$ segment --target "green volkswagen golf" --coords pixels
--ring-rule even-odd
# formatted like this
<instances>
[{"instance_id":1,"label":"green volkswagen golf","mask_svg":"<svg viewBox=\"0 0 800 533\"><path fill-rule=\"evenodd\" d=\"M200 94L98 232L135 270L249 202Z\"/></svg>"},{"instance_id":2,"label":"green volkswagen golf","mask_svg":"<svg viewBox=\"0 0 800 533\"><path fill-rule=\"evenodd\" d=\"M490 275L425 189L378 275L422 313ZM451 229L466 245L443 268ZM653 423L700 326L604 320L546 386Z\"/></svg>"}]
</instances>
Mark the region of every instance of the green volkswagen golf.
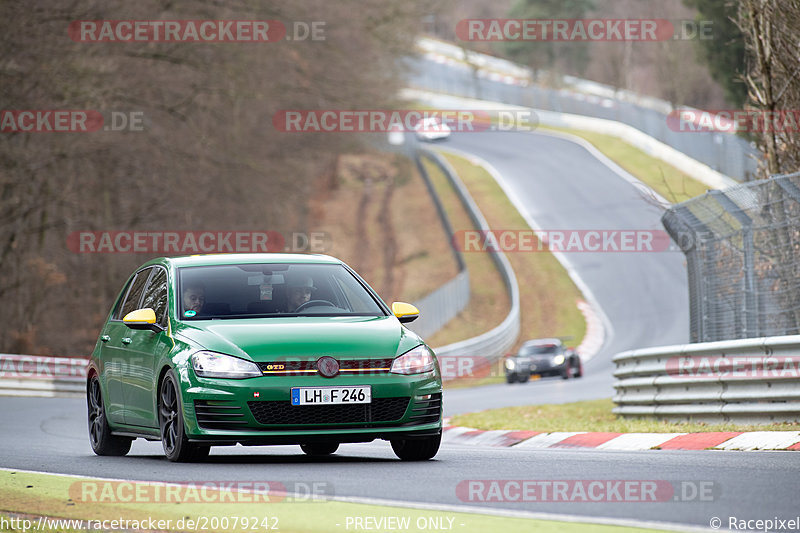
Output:
<instances>
[{"instance_id":1,"label":"green volkswagen golf","mask_svg":"<svg viewBox=\"0 0 800 533\"><path fill-rule=\"evenodd\" d=\"M289 254L232 254L155 259L142 266L127 280L105 323L87 368L88 427L91 446L97 455L126 455L134 438L161 440L166 456L173 461L198 461L208 456L210 446L298 444L307 455L333 454L341 443L388 439L396 455L403 460L430 460L439 450L442 427L442 386L439 365L432 350L403 324L418 318L416 307L396 301L390 309L367 283L343 262L329 256Z\"/></svg>"}]
</instances>

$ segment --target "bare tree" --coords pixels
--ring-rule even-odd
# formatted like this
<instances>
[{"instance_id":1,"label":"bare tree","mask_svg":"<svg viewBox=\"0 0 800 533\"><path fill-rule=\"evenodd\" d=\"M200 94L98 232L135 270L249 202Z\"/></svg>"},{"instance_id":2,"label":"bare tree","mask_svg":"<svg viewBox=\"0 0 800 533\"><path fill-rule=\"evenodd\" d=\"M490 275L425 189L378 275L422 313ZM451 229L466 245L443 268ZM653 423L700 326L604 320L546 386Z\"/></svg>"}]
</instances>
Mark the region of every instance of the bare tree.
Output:
<instances>
[{"instance_id":1,"label":"bare tree","mask_svg":"<svg viewBox=\"0 0 800 533\"><path fill-rule=\"evenodd\" d=\"M740 0L738 14L738 24L745 38L750 67L745 76L750 104L759 112L760 120L757 124L755 136L757 144L766 157L761 169L762 177L800 170L800 133L798 129L800 102L800 43L797 36L800 29L800 3L796 0ZM786 320L796 329L800 322L800 310L796 306L800 293L796 281L798 277L797 218L797 201L780 187L767 188L761 211L769 229L760 240L759 261L755 266L756 272L769 272L775 281L772 290Z\"/></svg>"},{"instance_id":2,"label":"bare tree","mask_svg":"<svg viewBox=\"0 0 800 533\"><path fill-rule=\"evenodd\" d=\"M758 145L766 155L764 173L771 174L800 170L800 138L797 126L785 121L792 118L797 122L800 103L800 41L797 36L800 31L800 3L796 0L740 0L737 23L745 37L750 63L749 70L745 76L750 103L767 119L765 126L758 131Z\"/></svg>"}]
</instances>

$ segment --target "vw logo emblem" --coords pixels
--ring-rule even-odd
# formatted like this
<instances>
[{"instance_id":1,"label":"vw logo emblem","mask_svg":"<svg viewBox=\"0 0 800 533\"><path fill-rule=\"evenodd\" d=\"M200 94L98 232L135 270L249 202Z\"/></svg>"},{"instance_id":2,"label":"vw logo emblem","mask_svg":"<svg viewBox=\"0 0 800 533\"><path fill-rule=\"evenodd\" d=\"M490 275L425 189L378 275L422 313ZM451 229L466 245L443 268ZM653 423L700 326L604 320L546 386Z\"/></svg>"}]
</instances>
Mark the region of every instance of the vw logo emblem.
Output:
<instances>
[{"instance_id":1,"label":"vw logo emblem","mask_svg":"<svg viewBox=\"0 0 800 533\"><path fill-rule=\"evenodd\" d=\"M338 361L332 357L328 356L324 356L316 361L317 370L320 374L325 377L332 377L336 376L339 372L340 367Z\"/></svg>"}]
</instances>

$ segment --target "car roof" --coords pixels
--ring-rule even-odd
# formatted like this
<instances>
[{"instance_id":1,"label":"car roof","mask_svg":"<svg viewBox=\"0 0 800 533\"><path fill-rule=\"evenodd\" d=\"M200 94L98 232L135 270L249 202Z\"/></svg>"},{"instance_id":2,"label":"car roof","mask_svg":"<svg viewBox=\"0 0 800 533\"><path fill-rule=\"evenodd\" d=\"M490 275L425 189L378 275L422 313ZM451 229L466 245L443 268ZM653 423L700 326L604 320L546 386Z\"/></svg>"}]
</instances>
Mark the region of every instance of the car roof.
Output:
<instances>
[{"instance_id":1,"label":"car roof","mask_svg":"<svg viewBox=\"0 0 800 533\"><path fill-rule=\"evenodd\" d=\"M291 263L314 264L343 264L342 261L328 255L318 254L274 253L254 253L252 254L214 254L173 257L164 257L152 260L147 264L169 264L175 267L204 266L217 266L235 264L262 263Z\"/></svg>"}]
</instances>

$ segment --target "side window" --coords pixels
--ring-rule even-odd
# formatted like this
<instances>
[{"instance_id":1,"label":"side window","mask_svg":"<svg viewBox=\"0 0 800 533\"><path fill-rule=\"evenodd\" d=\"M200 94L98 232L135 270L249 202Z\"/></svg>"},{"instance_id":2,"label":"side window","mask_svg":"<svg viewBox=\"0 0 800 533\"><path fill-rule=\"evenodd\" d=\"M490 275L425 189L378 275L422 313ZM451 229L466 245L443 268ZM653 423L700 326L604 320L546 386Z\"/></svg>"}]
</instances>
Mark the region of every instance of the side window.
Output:
<instances>
[{"instance_id":1,"label":"side window","mask_svg":"<svg viewBox=\"0 0 800 533\"><path fill-rule=\"evenodd\" d=\"M144 298L141 305L142 308L151 308L155 311L157 324L166 327L167 321L167 275L165 270L161 268L155 268L144 294Z\"/></svg>"},{"instance_id":2,"label":"side window","mask_svg":"<svg viewBox=\"0 0 800 533\"><path fill-rule=\"evenodd\" d=\"M129 313L139 308L139 303L146 283L152 269L151 267L138 273L131 285L122 307L118 318L121 319Z\"/></svg>"},{"instance_id":3,"label":"side window","mask_svg":"<svg viewBox=\"0 0 800 533\"><path fill-rule=\"evenodd\" d=\"M125 301L126 296L132 283L136 276L129 278L119 296L114 308L112 315L112 320L120 320L121 316L122 308Z\"/></svg>"}]
</instances>

